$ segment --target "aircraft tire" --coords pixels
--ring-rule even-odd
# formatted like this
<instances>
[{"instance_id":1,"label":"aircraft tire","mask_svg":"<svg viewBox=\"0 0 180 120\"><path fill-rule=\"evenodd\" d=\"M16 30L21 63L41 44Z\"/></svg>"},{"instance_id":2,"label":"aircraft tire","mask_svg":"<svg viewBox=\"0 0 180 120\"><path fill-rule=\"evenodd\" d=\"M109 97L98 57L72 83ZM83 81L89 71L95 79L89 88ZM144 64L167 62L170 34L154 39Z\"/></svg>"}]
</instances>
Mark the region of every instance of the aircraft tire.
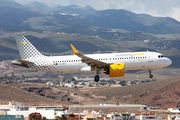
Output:
<instances>
[{"instance_id":1,"label":"aircraft tire","mask_svg":"<svg viewBox=\"0 0 180 120\"><path fill-rule=\"evenodd\" d=\"M94 78L94 79L97 83L99 80L99 75L96 75Z\"/></svg>"},{"instance_id":2,"label":"aircraft tire","mask_svg":"<svg viewBox=\"0 0 180 120\"><path fill-rule=\"evenodd\" d=\"M151 78L153 78L153 75L151 74L148 76Z\"/></svg>"}]
</instances>

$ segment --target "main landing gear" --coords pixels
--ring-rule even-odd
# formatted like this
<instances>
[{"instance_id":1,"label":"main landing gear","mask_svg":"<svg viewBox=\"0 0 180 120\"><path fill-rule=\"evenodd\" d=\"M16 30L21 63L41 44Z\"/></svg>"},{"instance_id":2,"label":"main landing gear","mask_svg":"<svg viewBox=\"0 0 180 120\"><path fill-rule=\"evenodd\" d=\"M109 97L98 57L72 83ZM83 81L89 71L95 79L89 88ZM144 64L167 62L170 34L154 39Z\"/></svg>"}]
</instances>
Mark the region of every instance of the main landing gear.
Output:
<instances>
[{"instance_id":1,"label":"main landing gear","mask_svg":"<svg viewBox=\"0 0 180 120\"><path fill-rule=\"evenodd\" d=\"M97 68L96 70L96 74L97 74L94 78L95 81L98 82L100 78L99 75L101 71Z\"/></svg>"},{"instance_id":2,"label":"main landing gear","mask_svg":"<svg viewBox=\"0 0 180 120\"><path fill-rule=\"evenodd\" d=\"M99 75L97 74L94 78L94 79L97 83L99 80Z\"/></svg>"},{"instance_id":3,"label":"main landing gear","mask_svg":"<svg viewBox=\"0 0 180 120\"><path fill-rule=\"evenodd\" d=\"M149 77L152 78L153 78L153 76L150 69L149 70L149 75L150 73Z\"/></svg>"}]
</instances>

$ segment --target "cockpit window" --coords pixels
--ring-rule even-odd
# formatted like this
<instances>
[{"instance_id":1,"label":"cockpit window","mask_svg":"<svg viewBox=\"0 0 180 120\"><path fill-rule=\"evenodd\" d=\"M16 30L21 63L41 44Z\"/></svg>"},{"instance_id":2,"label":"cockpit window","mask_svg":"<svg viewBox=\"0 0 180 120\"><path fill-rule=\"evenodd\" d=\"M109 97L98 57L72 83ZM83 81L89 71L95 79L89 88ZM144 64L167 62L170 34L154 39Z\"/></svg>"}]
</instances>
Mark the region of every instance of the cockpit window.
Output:
<instances>
[{"instance_id":1,"label":"cockpit window","mask_svg":"<svg viewBox=\"0 0 180 120\"><path fill-rule=\"evenodd\" d=\"M165 56L161 55L158 55L158 58L163 58Z\"/></svg>"}]
</instances>

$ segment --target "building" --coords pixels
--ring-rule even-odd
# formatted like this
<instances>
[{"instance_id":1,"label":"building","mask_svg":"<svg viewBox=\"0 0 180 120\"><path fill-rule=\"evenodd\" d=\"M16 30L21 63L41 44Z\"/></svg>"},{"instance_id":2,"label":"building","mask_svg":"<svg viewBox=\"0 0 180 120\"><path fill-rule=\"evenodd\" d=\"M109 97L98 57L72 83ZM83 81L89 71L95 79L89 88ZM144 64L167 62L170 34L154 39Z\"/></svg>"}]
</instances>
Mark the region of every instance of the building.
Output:
<instances>
[{"instance_id":1,"label":"building","mask_svg":"<svg viewBox=\"0 0 180 120\"><path fill-rule=\"evenodd\" d=\"M122 114L114 113L110 113L112 114L109 114L106 116L110 118L110 120L135 120L135 115L127 114Z\"/></svg>"},{"instance_id":2,"label":"building","mask_svg":"<svg viewBox=\"0 0 180 120\"><path fill-rule=\"evenodd\" d=\"M0 120L24 120L24 119L23 115L0 115Z\"/></svg>"},{"instance_id":3,"label":"building","mask_svg":"<svg viewBox=\"0 0 180 120\"><path fill-rule=\"evenodd\" d=\"M73 113L74 117L71 117L69 116L70 114L67 116L67 120L77 120L82 119L80 120L84 119L82 117L80 118L79 119L79 115L74 115Z\"/></svg>"},{"instance_id":4,"label":"building","mask_svg":"<svg viewBox=\"0 0 180 120\"><path fill-rule=\"evenodd\" d=\"M6 112L1 110L0 111L0 115L6 115Z\"/></svg>"},{"instance_id":5,"label":"building","mask_svg":"<svg viewBox=\"0 0 180 120\"><path fill-rule=\"evenodd\" d=\"M174 108L170 108L169 107L168 112L175 113L180 113L180 108L176 107Z\"/></svg>"},{"instance_id":6,"label":"building","mask_svg":"<svg viewBox=\"0 0 180 120\"><path fill-rule=\"evenodd\" d=\"M149 113L147 114L135 114L135 119L138 120L163 120L161 118L156 116L155 114Z\"/></svg>"},{"instance_id":7,"label":"building","mask_svg":"<svg viewBox=\"0 0 180 120\"><path fill-rule=\"evenodd\" d=\"M166 119L164 120L180 120L180 116L178 115L168 115Z\"/></svg>"},{"instance_id":8,"label":"building","mask_svg":"<svg viewBox=\"0 0 180 120\"><path fill-rule=\"evenodd\" d=\"M14 101L9 102L9 104L7 105L0 105L0 111L5 111L4 112L3 116L4 115L7 115L7 111L10 111L11 108L20 109L18 110L23 109L25 109L25 106L20 103L19 102L14 100ZM3 112L1 112L1 113L2 113Z\"/></svg>"},{"instance_id":9,"label":"building","mask_svg":"<svg viewBox=\"0 0 180 120\"><path fill-rule=\"evenodd\" d=\"M94 116L92 115L85 115L83 119L84 120L94 120Z\"/></svg>"},{"instance_id":10,"label":"building","mask_svg":"<svg viewBox=\"0 0 180 120\"><path fill-rule=\"evenodd\" d=\"M13 106L12 109L11 107L9 111L7 111L8 116L9 115L23 115L25 119L27 117L28 117L29 114L33 113L37 112L35 113L39 113L43 116L41 117L46 117L48 119L53 119L57 116L61 116L62 114L66 114L67 112L68 111L63 111L63 110L62 106L33 106L27 107L29 106L24 107L24 108L20 106L21 107Z\"/></svg>"},{"instance_id":11,"label":"building","mask_svg":"<svg viewBox=\"0 0 180 120\"><path fill-rule=\"evenodd\" d=\"M87 109L92 109L97 111L98 110L102 110L108 108L109 108L113 111L114 110L118 110L116 109L121 110L136 110L143 109L147 109L147 106L145 105L129 104L117 105L105 104L102 104L98 105L82 105L78 106L80 105L74 106L69 106L69 110L73 110L75 112L79 111L79 108L89 110Z\"/></svg>"}]
</instances>

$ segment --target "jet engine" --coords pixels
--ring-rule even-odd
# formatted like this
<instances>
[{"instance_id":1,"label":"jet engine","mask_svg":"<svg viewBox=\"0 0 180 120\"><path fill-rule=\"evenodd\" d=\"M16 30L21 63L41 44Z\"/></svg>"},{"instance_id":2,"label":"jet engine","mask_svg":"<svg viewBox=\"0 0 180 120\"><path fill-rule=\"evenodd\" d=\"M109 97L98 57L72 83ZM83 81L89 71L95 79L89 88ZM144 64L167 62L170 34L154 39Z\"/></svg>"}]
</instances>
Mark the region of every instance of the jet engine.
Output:
<instances>
[{"instance_id":1,"label":"jet engine","mask_svg":"<svg viewBox=\"0 0 180 120\"><path fill-rule=\"evenodd\" d=\"M115 64L109 65L108 71L109 75L109 77L123 77L125 73L125 69L124 65L125 67L124 63L119 63Z\"/></svg>"}]
</instances>

